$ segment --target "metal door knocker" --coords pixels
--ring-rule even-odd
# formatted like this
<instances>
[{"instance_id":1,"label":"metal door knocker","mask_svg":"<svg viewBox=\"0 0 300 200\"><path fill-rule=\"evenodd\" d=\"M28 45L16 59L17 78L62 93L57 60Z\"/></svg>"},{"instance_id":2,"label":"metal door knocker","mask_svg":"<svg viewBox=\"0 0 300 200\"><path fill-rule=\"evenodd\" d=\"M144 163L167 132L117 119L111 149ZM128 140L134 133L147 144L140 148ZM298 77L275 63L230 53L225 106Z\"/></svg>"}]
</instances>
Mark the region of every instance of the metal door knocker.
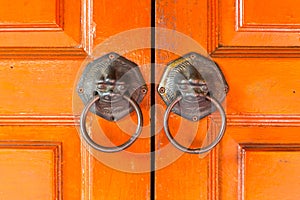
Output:
<instances>
[{"instance_id":1,"label":"metal door knocker","mask_svg":"<svg viewBox=\"0 0 300 200\"><path fill-rule=\"evenodd\" d=\"M123 57L115 53L109 53L91 62L86 66L77 86L77 90L78 94L85 105L80 117L80 129L83 139L93 148L100 151L109 153L122 151L128 147L137 139L141 132L143 124L143 116L139 104L142 100L147 92L147 87L138 66L134 63ZM90 111L103 118L110 121L116 121L124 117L134 110L137 113L138 121L136 130L129 140L118 146L110 147L102 146L94 141L93 141L88 132L86 126L87 113Z\"/></svg>"},{"instance_id":2,"label":"metal door knocker","mask_svg":"<svg viewBox=\"0 0 300 200\"><path fill-rule=\"evenodd\" d=\"M158 87L158 91L164 102L166 103L167 107L164 117L164 129L167 137L174 146L184 152L194 154L201 154L209 151L219 143L224 134L226 126L226 117L225 112L220 102L224 100L228 91L228 86L221 71L213 61L203 56L196 53L189 53L174 61L168 64L160 83ZM187 119L195 122L213 113L216 109L219 111L222 121L218 136L216 138L211 144L203 148L190 148L183 146L175 140L170 132L168 122L170 113L173 112Z\"/></svg>"}]
</instances>

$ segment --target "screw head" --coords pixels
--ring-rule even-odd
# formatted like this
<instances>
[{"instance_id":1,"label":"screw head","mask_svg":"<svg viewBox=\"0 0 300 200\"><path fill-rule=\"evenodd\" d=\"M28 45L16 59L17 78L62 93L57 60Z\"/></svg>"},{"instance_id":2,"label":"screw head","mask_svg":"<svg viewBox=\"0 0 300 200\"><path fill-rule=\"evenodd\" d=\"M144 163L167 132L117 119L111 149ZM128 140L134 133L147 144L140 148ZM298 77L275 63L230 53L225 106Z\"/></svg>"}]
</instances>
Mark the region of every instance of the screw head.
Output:
<instances>
[{"instance_id":1,"label":"screw head","mask_svg":"<svg viewBox=\"0 0 300 200\"><path fill-rule=\"evenodd\" d=\"M116 57L112 54L110 54L109 57L110 59L114 59Z\"/></svg>"},{"instance_id":2,"label":"screw head","mask_svg":"<svg viewBox=\"0 0 300 200\"><path fill-rule=\"evenodd\" d=\"M194 122L198 120L198 117L197 116L193 116L192 119Z\"/></svg>"},{"instance_id":3,"label":"screw head","mask_svg":"<svg viewBox=\"0 0 300 200\"><path fill-rule=\"evenodd\" d=\"M83 88L79 88L78 91L79 93L83 93L84 89Z\"/></svg>"},{"instance_id":4,"label":"screw head","mask_svg":"<svg viewBox=\"0 0 300 200\"><path fill-rule=\"evenodd\" d=\"M144 86L141 90L142 93L146 94L147 92L147 90Z\"/></svg>"},{"instance_id":5,"label":"screw head","mask_svg":"<svg viewBox=\"0 0 300 200\"><path fill-rule=\"evenodd\" d=\"M165 89L166 88L162 87L159 89L159 93L163 94L164 92L165 94Z\"/></svg>"}]
</instances>

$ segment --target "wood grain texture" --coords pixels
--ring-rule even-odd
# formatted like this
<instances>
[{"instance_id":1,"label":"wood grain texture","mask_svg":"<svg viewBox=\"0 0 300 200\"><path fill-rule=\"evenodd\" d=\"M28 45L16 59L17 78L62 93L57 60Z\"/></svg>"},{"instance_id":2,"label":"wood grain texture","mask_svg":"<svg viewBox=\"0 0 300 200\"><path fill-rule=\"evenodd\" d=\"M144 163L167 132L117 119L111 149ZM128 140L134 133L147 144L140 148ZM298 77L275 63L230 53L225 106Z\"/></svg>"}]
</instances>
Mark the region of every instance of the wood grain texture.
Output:
<instances>
[{"instance_id":1,"label":"wood grain texture","mask_svg":"<svg viewBox=\"0 0 300 200\"><path fill-rule=\"evenodd\" d=\"M288 0L283 4L279 1L274 1L271 3L268 1L258 1L240 0L236 2L238 7L236 12L237 20L237 31L253 31L258 32L273 31L278 32L282 31L287 32L292 32L299 31L299 23L300 17L298 11L298 2L293 0Z\"/></svg>"},{"instance_id":2,"label":"wood grain texture","mask_svg":"<svg viewBox=\"0 0 300 200\"><path fill-rule=\"evenodd\" d=\"M35 125L44 126L79 126L79 115L74 115L66 114L64 115L56 115L58 116L51 115L45 116L47 115L0 115L0 125L5 126L13 126L26 125L37 126ZM227 114L227 124L231 126L277 126L281 127L287 126L291 126L295 127L300 126L300 115L271 115L263 114L265 115L253 114L239 114L241 115L233 114ZM124 128L129 125L133 125L131 123L127 124L126 121L123 121L120 128ZM131 131L134 132L134 127L132 127ZM148 133L141 136L146 137ZM162 124L157 124L161 127Z\"/></svg>"},{"instance_id":3,"label":"wood grain texture","mask_svg":"<svg viewBox=\"0 0 300 200\"><path fill-rule=\"evenodd\" d=\"M78 126L79 124L79 116L75 116L70 114L60 115L47 115L49 116L43 115L26 115L22 114L24 115L0 115L0 125L5 126L14 126L12 125L18 126L23 125L30 126L38 126L36 125L43 126L74 126L74 125Z\"/></svg>"},{"instance_id":4,"label":"wood grain texture","mask_svg":"<svg viewBox=\"0 0 300 200\"><path fill-rule=\"evenodd\" d=\"M299 161L298 154L300 141L298 135L299 131L299 127L254 127L243 127L229 126L225 136L220 146L219 159L218 157L219 167L219 176L218 180L219 184L218 199L293 199L297 199L299 196L298 190L293 186L298 186L299 182L293 178L298 177L297 169L299 166Z\"/></svg>"},{"instance_id":5,"label":"wood grain texture","mask_svg":"<svg viewBox=\"0 0 300 200\"><path fill-rule=\"evenodd\" d=\"M155 180L156 184L155 191L157 200L164 200L168 199L172 200L179 199L185 200L192 199L201 199L205 200L214 196L211 186L216 183L211 178L215 176L215 171L208 167L216 164L211 162L212 157L208 156L204 158L197 155L184 154L171 145L166 137L162 127L164 111L166 108L165 104L156 92L156 104L160 105L163 109L157 109L156 114L156 128L157 132L156 139L156 146L157 150L156 157L156 168L157 168ZM181 1L161 0L156 2L156 26L162 28L166 28L180 32L192 38L205 48L207 45L207 1ZM169 126L171 131L178 141L187 146L192 145L193 148L200 147L203 143L206 133L206 129L209 124L206 118L197 123L191 122L171 113ZM156 79L158 84L165 69L166 64L182 55L177 55L171 52L177 52L174 46L173 50L171 46L177 42L174 38L173 42L169 37L167 43L165 38L159 37L158 33L156 39L156 45L170 47L170 51L160 50L156 50Z\"/></svg>"},{"instance_id":6,"label":"wood grain texture","mask_svg":"<svg viewBox=\"0 0 300 200\"><path fill-rule=\"evenodd\" d=\"M1 14L0 37L1 43L0 54L0 58L8 58L6 57L18 58L22 55L24 57L33 57L37 58L46 57L60 57L64 56L69 57L81 57L90 53L90 46L92 36L91 23L91 15L92 11L90 2L89 0L77 1L70 0L66 1L55 0L51 0L41 3L37 1L29 1L19 0L14 2L0 1L0 3L2 10Z\"/></svg>"},{"instance_id":7,"label":"wood grain texture","mask_svg":"<svg viewBox=\"0 0 300 200\"><path fill-rule=\"evenodd\" d=\"M61 178L61 158L62 160L61 143L35 142L0 142L0 157L1 183L0 187L1 189L0 198L5 199L61 199L62 195L61 190L62 181ZM18 188L18 192L16 192L16 185Z\"/></svg>"},{"instance_id":8,"label":"wood grain texture","mask_svg":"<svg viewBox=\"0 0 300 200\"><path fill-rule=\"evenodd\" d=\"M80 189L81 181L80 146L80 142L75 128L70 126L66 127L62 126L0 126L0 136L1 140L0 145L1 168L5 174L1 175L1 188L0 198L8 199L80 199L81 187Z\"/></svg>"},{"instance_id":9,"label":"wood grain texture","mask_svg":"<svg viewBox=\"0 0 300 200\"><path fill-rule=\"evenodd\" d=\"M54 164L55 155L43 150L38 150L36 156L21 159L23 152L15 151L12 155L5 150L5 158L25 162L29 159L29 165L22 168L22 163L9 171L8 175L15 173L17 174L28 171L35 173L29 179L28 187L39 185L39 175L43 179L41 185L44 189L40 191L30 191L26 197L10 192L17 189L16 185L4 190L6 196L0 196L6 199L122 199L150 199L150 178L149 173L138 174L122 172L118 169L108 167L93 157L80 143L78 125L78 113L73 113L73 91L78 72L85 57L92 52L94 40L96 45L116 33L133 28L150 27L150 1L139 1L128 3L128 1L94 1L90 0L76 1L71 0L57 1L48 0L41 4L37 1L26 2L19 0L14 2L16 12L0 12L5 23L1 23L0 32L1 45L0 52L0 79L1 99L0 110L1 114L0 141L18 143L61 143L61 160L57 165L62 171L58 173L48 171ZM124 55L141 66L141 70L144 76L149 80L149 72L146 64L150 62L150 51L146 49ZM113 123L99 119L100 124L108 135L112 136L113 142L123 142L128 136ZM149 137L149 95L141 104L145 126L142 135ZM149 139L140 139L127 151L132 153L149 152ZM1 10L7 9L12 3L2 1ZM135 123L136 117L134 112L131 117L124 119ZM145 162L141 161L143 165L150 166L149 155ZM46 167L39 167L39 161L44 159ZM129 159L123 158L123 163L131 163ZM55 182L55 177L59 177L59 182ZM23 7L27 3L32 4L31 6ZM22 181L16 178L15 182ZM27 15L22 18L22 13ZM129 124L122 122L125 126Z\"/></svg>"},{"instance_id":10,"label":"wood grain texture","mask_svg":"<svg viewBox=\"0 0 300 200\"><path fill-rule=\"evenodd\" d=\"M102 164L96 159L92 159L90 154L84 148L80 151L78 129L74 128L74 125L78 126L78 113L73 114L72 106L73 102L72 96L77 73L86 55L91 53L93 48L93 37L96 38L96 45L103 40L113 35L120 20L125 22L123 27L117 31L124 31L128 29L149 26L150 22L150 1L137 2L134 14L132 10L132 5L125 1L114 4L110 1L96 1L93 9L93 0L75 1L53 1L43 2L43 6L49 4L48 8L41 8L38 2L30 2L36 6L26 7L31 11L25 10L29 17L20 22L22 12L9 22L2 24L0 36L5 39L0 50L1 66L1 91L2 91L0 108L1 112L1 125L4 129L9 127L16 132L9 135L0 132L0 140L20 140L24 141L31 140L41 141L45 140L52 141L62 141L63 160L62 164L63 184L61 190L62 196L53 197L53 199L81 199L81 195L86 199L94 198L99 199L113 199L120 188L124 192L122 198L127 198L127 194L136 199L149 199L149 174L133 175L110 168ZM122 130L117 130L115 123L108 123L104 120L99 120L103 129L111 135L114 142L121 142L128 137ZM141 50L131 55L125 55L141 66L150 62L150 50ZM141 139L128 150L134 152L149 152L149 140ZM149 125L149 117L147 117L149 107L148 96L142 104L145 126ZM43 22L48 24L49 20L60 25L60 29L49 27L40 27ZM128 184L129 181L142 180L139 184L139 194L134 186L137 183ZM45 12L46 17L39 18L39 13L33 12L35 8ZM24 2L20 0L16 2L16 10L21 9ZM61 136L58 131L55 135L53 129L58 126L62 131ZM141 70L146 78L149 73L146 67ZM72 137L68 137L69 143L63 138L70 133L72 127ZM149 133L149 127L143 130L144 137ZM32 134L23 131L23 128L33 130ZM150 165L149 157L143 165ZM43 135L43 131L48 132L48 138ZM114 177L111 184L107 184L112 176ZM133 20L124 20L125 15ZM36 18L42 22L40 23L35 23ZM131 121L136 119L134 112ZM116 129L115 133L111 131L112 127ZM72 166L76 174L72 175ZM55 187L55 183L51 182L51 187ZM120 10L114 13L117 6ZM105 175L100 173L105 170ZM108 20L112 20L110 25ZM104 191L108 190L109 194Z\"/></svg>"},{"instance_id":11,"label":"wood grain texture","mask_svg":"<svg viewBox=\"0 0 300 200\"><path fill-rule=\"evenodd\" d=\"M13 6L11 2L0 0L1 19L6 21L0 25L0 89L1 93L0 106L0 167L6 176L0 176L7 184L0 184L0 199L23 199L20 193L12 193L18 189L17 184L29 199L164 199L201 199L205 200L230 199L299 199L298 184L299 155L300 99L299 67L299 1L288 0L284 6L280 0L268 1L230 0L186 1L156 0L156 26L179 31L192 38L208 51L221 68L230 87L230 91L224 104L228 115L228 126L223 140L211 153L205 156L182 154L170 145L162 129L163 114L166 107L155 90L149 92L141 104L144 120L142 136L127 150L119 154L104 154L88 151L80 142L78 128L78 113L73 114L72 105L73 101L72 96L77 73L85 56L92 54L94 48L108 38L120 32L142 27L150 27L150 1L134 1L82 0L46 1L42 4L37 1L31 1L34 5L22 8L26 1L20 0L14 2L16 12L7 12L6 7ZM197 147L202 144L212 118L207 118L197 123L190 122L172 114L170 118L170 130L175 134L181 128L181 132L176 135L181 143ZM99 119L93 121L102 128L105 136L115 144L123 143L130 135L123 130L134 131L137 114L133 113L120 122L121 128L115 123ZM133 174L138 167L150 167L150 120L156 120L156 148L155 197L150 197L150 171ZM150 49L139 49L134 51L127 52L124 56L138 64L150 89ZM163 50L156 50L156 84L160 80L166 64L179 56ZM155 119L150 119L150 98L154 93L158 105ZM105 159L122 167L130 167L130 171L123 171L106 163ZM96 132L92 132L96 140L106 144ZM165 39L157 37L157 44L167 43ZM11 178L16 175L30 181L27 185L22 179ZM36 191L30 188L38 186L44 189ZM168 40L170 48L177 41ZM188 134L196 127L195 135ZM143 158L134 155L145 155ZM172 161L174 155L178 157Z\"/></svg>"},{"instance_id":12,"label":"wood grain texture","mask_svg":"<svg viewBox=\"0 0 300 200\"><path fill-rule=\"evenodd\" d=\"M294 145L294 144L285 145L275 144L268 145L264 144L254 145L256 144L243 144L241 147L241 159L239 167L241 171L241 180L240 185L242 186L241 199L298 199L300 196L299 188L300 184L298 173L298 169L300 165L299 154L299 144ZM257 181L259 179L259 185L258 187Z\"/></svg>"},{"instance_id":13,"label":"wood grain texture","mask_svg":"<svg viewBox=\"0 0 300 200\"><path fill-rule=\"evenodd\" d=\"M135 199L146 200L150 199L150 126L150 116L149 118L150 108L150 49L138 49L136 50L130 49L123 56L134 62L139 66L148 87L148 92L146 96L140 104L144 119L144 126L140 138L135 141L129 148L122 152L110 154L92 151L93 157L83 149L83 170L86 172L84 177L86 181L83 192L85 199L108 199L112 200L125 199ZM127 0L115 1L102 0L100 1L93 1L93 24L92 24L94 39L94 52L97 52L97 45L102 45L102 42L118 33L137 28L150 27L150 7L151 5L150 0L142 1L137 0L128 2ZM105 145L118 144L124 143L134 131L136 127L136 115L133 111L131 115L126 117L117 123L113 122L109 122L100 118L95 121L101 128L103 135L97 133L93 133L94 139L101 144ZM106 142L100 138L106 137L111 140ZM148 171L140 171L141 168L148 169ZM120 47L116 46L116 52Z\"/></svg>"},{"instance_id":14,"label":"wood grain texture","mask_svg":"<svg viewBox=\"0 0 300 200\"><path fill-rule=\"evenodd\" d=\"M72 102L73 88L77 72L81 64L82 60L68 60L26 59L10 59L8 60L0 60L1 69L0 70L0 79L1 99L0 109L2 114L34 114L32 115L40 114L42 115L46 113L53 115L65 113L72 113Z\"/></svg>"},{"instance_id":15,"label":"wood grain texture","mask_svg":"<svg viewBox=\"0 0 300 200\"><path fill-rule=\"evenodd\" d=\"M282 8L282 1L272 1L272 5L268 6L261 1L249 1L245 0L233 1L221 0L223 1L209 0L208 5L209 10L208 15L208 50L213 57L295 57L299 57L299 46L300 44L298 31L299 25L294 21L297 21L297 17L298 2L292 0L286 2ZM257 9L254 9L254 4ZM272 14L274 11L276 14Z\"/></svg>"},{"instance_id":16,"label":"wood grain texture","mask_svg":"<svg viewBox=\"0 0 300 200\"><path fill-rule=\"evenodd\" d=\"M253 59L241 58L237 59L233 58L223 59L219 58L215 60L221 68L228 82L230 89L226 100L227 110L227 114L254 114L252 113L261 114L298 115L300 107L299 106L300 91L299 76L299 64L298 59L290 58L281 59L279 58L265 58Z\"/></svg>"},{"instance_id":17,"label":"wood grain texture","mask_svg":"<svg viewBox=\"0 0 300 200\"><path fill-rule=\"evenodd\" d=\"M225 136L219 145L206 158L190 155L183 155L171 165L162 169L156 173L156 183L157 199L249 199L298 199L298 193L293 185L299 182L288 176L299 177L296 170L299 165L298 152L299 138L298 134L299 130L299 78L300 73L298 59L293 57L299 57L299 40L297 19L298 1L288 1L281 10L282 1L273 1L270 7L261 6L255 10L251 6L260 4L253 1L210 0L206 3L189 1L177 2L164 0L157 3L157 26L169 28L185 33L193 38L207 50L221 69L229 85L229 91L225 104L228 120ZM157 62L164 65L176 56L158 50L157 57ZM163 132L157 135L157 149L161 148L161 141L165 146ZM177 116L171 116L176 123L170 125L170 129L176 132L179 120ZM277 162L281 156L288 162L282 164ZM157 68L157 76L161 77L163 69ZM277 174L282 180L274 181L275 185L271 185ZM157 103L164 105L159 96L157 96ZM258 175L260 168L267 172ZM272 169L276 172L273 174L267 170ZM181 183L175 182L179 176ZM290 191L284 196L282 191ZM243 10L239 10L239 6L244 6ZM277 12L273 18L272 12ZM156 118L161 119L161 113ZM194 173L198 170L204 173ZM243 20L239 25L238 19ZM194 13L198 17L191 17ZM204 193L208 193L204 196L199 195ZM284 12L290 13L288 17ZM167 173L169 178L164 178ZM189 190L184 189L189 186Z\"/></svg>"},{"instance_id":18,"label":"wood grain texture","mask_svg":"<svg viewBox=\"0 0 300 200\"><path fill-rule=\"evenodd\" d=\"M22 0L12 2L8 1L1 1L0 6L4 8L1 13L1 18L0 31L16 31L41 30L39 31L46 30L50 30L55 31L62 30L64 16L63 9L63 1L59 0L49 1L44 4L38 1L34 0L29 2Z\"/></svg>"}]
</instances>

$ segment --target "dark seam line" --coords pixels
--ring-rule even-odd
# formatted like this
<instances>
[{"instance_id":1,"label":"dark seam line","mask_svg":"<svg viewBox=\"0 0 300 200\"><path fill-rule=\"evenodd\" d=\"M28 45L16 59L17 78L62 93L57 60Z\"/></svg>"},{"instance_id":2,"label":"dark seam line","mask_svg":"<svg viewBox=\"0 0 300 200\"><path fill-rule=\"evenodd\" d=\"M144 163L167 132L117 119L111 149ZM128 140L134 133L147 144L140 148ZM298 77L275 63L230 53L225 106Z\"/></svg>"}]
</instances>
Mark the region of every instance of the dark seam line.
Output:
<instances>
[{"instance_id":1,"label":"dark seam line","mask_svg":"<svg viewBox=\"0 0 300 200\"><path fill-rule=\"evenodd\" d=\"M156 92L155 79L155 50L155 31L156 11L156 2L155 0L151 0L151 76L151 93L150 97L151 111L150 117L151 115L150 121L151 119L151 132L150 147L151 155L150 159L151 164L150 171L151 169L150 176L150 198L151 200L155 200L155 151L156 147L155 134L155 106L155 96Z\"/></svg>"}]
</instances>

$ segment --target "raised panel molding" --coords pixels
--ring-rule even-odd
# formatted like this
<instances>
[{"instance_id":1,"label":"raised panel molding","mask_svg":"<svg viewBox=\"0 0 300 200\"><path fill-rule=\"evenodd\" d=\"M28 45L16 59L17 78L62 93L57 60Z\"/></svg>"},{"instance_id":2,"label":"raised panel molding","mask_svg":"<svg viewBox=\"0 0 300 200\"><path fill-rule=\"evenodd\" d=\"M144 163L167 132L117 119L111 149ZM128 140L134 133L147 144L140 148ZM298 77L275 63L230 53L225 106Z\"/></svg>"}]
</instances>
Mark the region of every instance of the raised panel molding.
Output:
<instances>
[{"instance_id":1,"label":"raised panel molding","mask_svg":"<svg viewBox=\"0 0 300 200\"><path fill-rule=\"evenodd\" d=\"M231 7L223 4L230 2L227 0L208 0L208 44L207 48L209 53L212 57L256 57L276 57L274 58L283 57L300 57L300 43L299 36L300 24L281 24L283 23L275 24L248 24L244 22L244 16L242 6L244 0L239 0L235 1L235 5ZM246 41L245 45L241 42L238 46L234 43L229 45L227 44L222 44L221 39L224 33L221 27L222 25L222 20L226 20L226 29L230 29L230 34L247 34L245 35L232 35L233 38L241 38L245 37L242 42ZM276 45L276 41L281 41L280 37L286 37L287 33L289 39L286 39L291 45L284 44ZM223 5L230 10L225 11L233 15L232 16L228 18L228 16L224 17L221 7ZM262 45L255 44L251 45L252 38L256 38ZM269 36L273 38L270 44L264 42ZM230 18L233 22L227 21ZM234 7L235 11L232 10Z\"/></svg>"},{"instance_id":2,"label":"raised panel molding","mask_svg":"<svg viewBox=\"0 0 300 200\"><path fill-rule=\"evenodd\" d=\"M292 127L300 127L300 115L281 115L247 114L227 114L227 126L261 126L284 127L289 126ZM62 126L79 126L79 115L66 114L64 115L0 115L0 125L4 126L23 125L31 125Z\"/></svg>"},{"instance_id":3,"label":"raised panel molding","mask_svg":"<svg viewBox=\"0 0 300 200\"><path fill-rule=\"evenodd\" d=\"M5 5L0 5L3 7L10 6L14 8L14 10L9 9L5 9L5 13L0 14L1 18L0 23L0 32L16 32L20 31L24 32L29 31L62 31L64 23L64 4L63 0L56 0L52 1L44 2L41 1L39 5L31 5L38 2L33 1L29 2L23 1L0 1L0 4L7 4ZM12 16L12 12L17 13Z\"/></svg>"},{"instance_id":4,"label":"raised panel molding","mask_svg":"<svg viewBox=\"0 0 300 200\"><path fill-rule=\"evenodd\" d=\"M27 21L23 22L15 21L17 22L4 22L0 23L0 58L21 58L25 57L42 58L61 58L66 59L76 57L82 58L91 53L91 51L93 44L93 33L94 29L92 21L92 0L85 0L79 1L73 0L69 1L63 0L56 0L53 2L42 2L45 3L51 3L55 9L55 13L46 15L50 18L40 22L35 22L35 18L37 19L40 17L33 14L32 18L28 17ZM33 19L33 23L29 21ZM19 9L23 8L20 5Z\"/></svg>"},{"instance_id":5,"label":"raised panel molding","mask_svg":"<svg viewBox=\"0 0 300 200\"><path fill-rule=\"evenodd\" d=\"M39 142L17 141L0 141L0 151L1 157L0 161L1 165L1 172L4 173L0 178L2 185L3 192L0 193L0 198L8 199L9 198L22 198L26 199L33 198L62 199L62 150L61 143L57 142ZM35 181L27 180L31 179ZM14 190L18 188L18 191Z\"/></svg>"},{"instance_id":6,"label":"raised panel molding","mask_svg":"<svg viewBox=\"0 0 300 200\"><path fill-rule=\"evenodd\" d=\"M48 126L70 126L79 125L79 116L69 115L41 115L4 115L0 116L0 125L5 126L12 126L16 125L17 126L24 125L31 126L29 125L36 126L34 125L43 126L41 125Z\"/></svg>"},{"instance_id":7,"label":"raised panel molding","mask_svg":"<svg viewBox=\"0 0 300 200\"><path fill-rule=\"evenodd\" d=\"M265 115L261 114L257 115L253 114L235 115L232 114L227 116L228 120L227 124L230 126L272 126L283 127L287 126L292 127L299 127L300 125L300 115Z\"/></svg>"},{"instance_id":8,"label":"raised panel molding","mask_svg":"<svg viewBox=\"0 0 300 200\"><path fill-rule=\"evenodd\" d=\"M238 163L239 177L238 183L239 191L239 199L263 199L268 195L272 196L276 195L275 199L281 199L287 197L287 193L293 194L293 196L300 196L299 190L298 190L300 183L297 177L293 176L293 174L297 174L300 162L299 158L300 152L300 144L263 144L239 144L239 158ZM259 185L263 185L265 187L259 187ZM272 192L272 190L277 190L277 192ZM282 190L281 193L277 189ZM260 183L257 183L258 178Z\"/></svg>"},{"instance_id":9,"label":"raised panel molding","mask_svg":"<svg viewBox=\"0 0 300 200\"><path fill-rule=\"evenodd\" d=\"M217 174L217 179L218 187L216 187L214 192L218 194L216 199L255 199L260 200L268 198L275 199L282 199L286 198L293 199L299 199L300 193L298 189L300 185L298 178L300 162L300 141L298 135L299 131L299 127L289 127L285 126L281 127L249 126L229 126L221 142L217 147L217 158L214 158L215 162L220 164L214 170Z\"/></svg>"},{"instance_id":10,"label":"raised panel molding","mask_svg":"<svg viewBox=\"0 0 300 200\"><path fill-rule=\"evenodd\" d=\"M236 7L236 31L248 31L263 32L268 31L268 32L272 31L277 32L283 31L281 32L299 32L300 30L300 24L298 23L293 23L289 22L285 23L273 23L249 22L248 23L246 19L247 17L245 13L245 0L237 0Z\"/></svg>"}]
</instances>

